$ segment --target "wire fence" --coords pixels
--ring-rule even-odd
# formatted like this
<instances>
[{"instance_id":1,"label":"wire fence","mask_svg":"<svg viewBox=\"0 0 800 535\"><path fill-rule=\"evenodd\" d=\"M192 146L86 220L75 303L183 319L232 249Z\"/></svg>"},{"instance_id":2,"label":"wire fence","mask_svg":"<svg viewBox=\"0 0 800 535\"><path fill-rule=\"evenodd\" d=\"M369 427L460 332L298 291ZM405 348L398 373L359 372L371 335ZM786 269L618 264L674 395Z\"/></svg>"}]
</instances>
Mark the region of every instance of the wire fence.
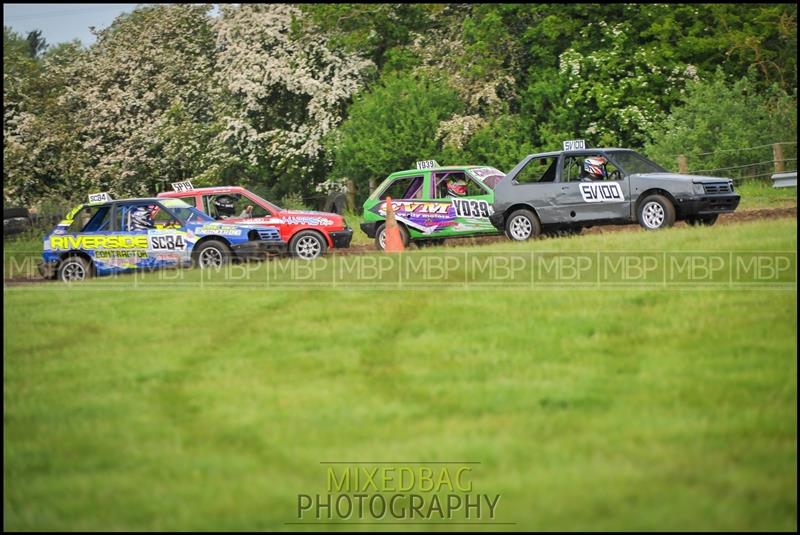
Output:
<instances>
[{"instance_id":1,"label":"wire fence","mask_svg":"<svg viewBox=\"0 0 800 535\"><path fill-rule=\"evenodd\" d=\"M684 155L678 155L676 159L679 172L690 174L731 178L737 183L747 180L768 180L774 173L797 171L797 141L783 141L750 147L731 149L724 149L708 152Z\"/></svg>"}]
</instances>

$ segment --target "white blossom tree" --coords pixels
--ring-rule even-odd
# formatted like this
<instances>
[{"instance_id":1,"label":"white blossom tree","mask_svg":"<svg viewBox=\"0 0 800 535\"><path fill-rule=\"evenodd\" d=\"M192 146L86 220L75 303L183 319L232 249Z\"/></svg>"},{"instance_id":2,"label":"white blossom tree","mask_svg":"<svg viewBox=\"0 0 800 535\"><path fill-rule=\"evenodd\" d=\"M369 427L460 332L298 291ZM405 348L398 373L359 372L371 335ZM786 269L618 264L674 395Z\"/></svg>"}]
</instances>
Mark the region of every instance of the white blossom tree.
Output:
<instances>
[{"instance_id":1,"label":"white blossom tree","mask_svg":"<svg viewBox=\"0 0 800 535\"><path fill-rule=\"evenodd\" d=\"M215 134L213 70L215 37L207 16L210 5L158 5L141 8L120 17L108 28L97 33L98 40L74 65L78 82L69 88L61 102L76 109L82 129L82 148L90 162L85 170L88 186L102 190L109 189L118 194L152 194L163 182L200 177L215 164L209 145Z\"/></svg>"},{"instance_id":2,"label":"white blossom tree","mask_svg":"<svg viewBox=\"0 0 800 535\"><path fill-rule=\"evenodd\" d=\"M222 5L220 18L216 21L217 39L217 69L214 78L225 95L223 99L225 109L220 118L223 129L216 139L253 166L261 168L274 177L294 178L292 187L312 187L306 175L313 173L322 176L318 171L327 165L322 140L341 123L349 100L362 86L364 77L373 64L353 54L331 49L326 36L307 19L298 8L284 4Z\"/></svg>"}]
</instances>

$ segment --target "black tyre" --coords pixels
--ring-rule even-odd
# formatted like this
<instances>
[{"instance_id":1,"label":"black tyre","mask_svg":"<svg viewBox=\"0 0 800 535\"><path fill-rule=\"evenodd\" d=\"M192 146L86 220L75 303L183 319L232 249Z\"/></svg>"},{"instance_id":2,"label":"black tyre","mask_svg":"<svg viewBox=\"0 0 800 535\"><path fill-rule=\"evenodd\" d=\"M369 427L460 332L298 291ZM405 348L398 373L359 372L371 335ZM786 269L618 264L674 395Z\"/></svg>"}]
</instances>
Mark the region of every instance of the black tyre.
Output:
<instances>
[{"instance_id":1,"label":"black tyre","mask_svg":"<svg viewBox=\"0 0 800 535\"><path fill-rule=\"evenodd\" d=\"M194 265L203 269L208 268L218 268L230 262L233 255L229 247L223 241L212 239L201 243L193 252L193 257Z\"/></svg>"},{"instance_id":2,"label":"black tyre","mask_svg":"<svg viewBox=\"0 0 800 535\"><path fill-rule=\"evenodd\" d=\"M647 197L640 202L637 214L640 225L647 230L655 230L669 227L673 225L675 221L675 210L673 205L669 199L661 195L655 194Z\"/></svg>"},{"instance_id":3,"label":"black tyre","mask_svg":"<svg viewBox=\"0 0 800 535\"><path fill-rule=\"evenodd\" d=\"M4 208L4 220L6 219L25 218L29 218L29 212L26 208L22 207L17 207L15 208Z\"/></svg>"},{"instance_id":4,"label":"black tyre","mask_svg":"<svg viewBox=\"0 0 800 535\"><path fill-rule=\"evenodd\" d=\"M506 220L505 233L508 238L514 241L524 241L539 236L542 231L540 222L537 216L532 211L525 209L521 209L513 211Z\"/></svg>"},{"instance_id":5,"label":"black tyre","mask_svg":"<svg viewBox=\"0 0 800 535\"><path fill-rule=\"evenodd\" d=\"M308 260L314 259L322 256L326 253L327 247L327 243L324 237L318 232L311 230L304 230L295 234L290 241L289 250L292 256Z\"/></svg>"},{"instance_id":6,"label":"black tyre","mask_svg":"<svg viewBox=\"0 0 800 535\"><path fill-rule=\"evenodd\" d=\"M712 214L714 215L690 217L686 219L687 224L694 226L711 226L716 223L718 218L718 214Z\"/></svg>"},{"instance_id":7,"label":"black tyre","mask_svg":"<svg viewBox=\"0 0 800 535\"><path fill-rule=\"evenodd\" d=\"M57 276L58 280L69 283L82 281L92 277L92 271L90 262L83 258L78 256L72 256L63 260L58 267Z\"/></svg>"},{"instance_id":8,"label":"black tyre","mask_svg":"<svg viewBox=\"0 0 800 535\"><path fill-rule=\"evenodd\" d=\"M377 250L383 251L385 243L386 236L385 227L385 223L380 224L376 231L374 242ZM409 235L407 229L402 225L398 225L400 234L404 247L408 247L409 243Z\"/></svg>"}]
</instances>

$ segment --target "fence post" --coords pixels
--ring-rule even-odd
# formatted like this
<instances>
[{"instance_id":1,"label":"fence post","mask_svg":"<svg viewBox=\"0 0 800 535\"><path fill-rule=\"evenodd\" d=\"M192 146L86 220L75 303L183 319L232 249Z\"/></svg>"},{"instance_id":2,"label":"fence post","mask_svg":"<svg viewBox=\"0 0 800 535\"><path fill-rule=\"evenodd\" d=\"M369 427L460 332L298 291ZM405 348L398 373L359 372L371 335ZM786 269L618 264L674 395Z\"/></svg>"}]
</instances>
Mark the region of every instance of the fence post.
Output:
<instances>
[{"instance_id":1,"label":"fence post","mask_svg":"<svg viewBox=\"0 0 800 535\"><path fill-rule=\"evenodd\" d=\"M347 192L346 193L346 200L348 209L351 211L355 210L355 184L351 178L346 181Z\"/></svg>"},{"instance_id":2,"label":"fence post","mask_svg":"<svg viewBox=\"0 0 800 535\"><path fill-rule=\"evenodd\" d=\"M783 149L781 143L776 143L772 145L774 165L775 173L781 173L785 171Z\"/></svg>"},{"instance_id":3,"label":"fence post","mask_svg":"<svg viewBox=\"0 0 800 535\"><path fill-rule=\"evenodd\" d=\"M679 173L683 174L687 174L688 172L688 166L687 157L683 154L681 154L677 156L678 168Z\"/></svg>"}]
</instances>

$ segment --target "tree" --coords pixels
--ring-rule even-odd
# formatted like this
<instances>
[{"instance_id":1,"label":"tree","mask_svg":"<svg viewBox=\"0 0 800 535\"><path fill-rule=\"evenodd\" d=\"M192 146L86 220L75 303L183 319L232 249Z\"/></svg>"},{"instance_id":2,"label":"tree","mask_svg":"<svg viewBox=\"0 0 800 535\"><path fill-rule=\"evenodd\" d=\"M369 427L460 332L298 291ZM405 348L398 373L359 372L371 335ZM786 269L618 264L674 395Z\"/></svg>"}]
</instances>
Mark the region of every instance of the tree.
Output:
<instances>
[{"instance_id":1,"label":"tree","mask_svg":"<svg viewBox=\"0 0 800 535\"><path fill-rule=\"evenodd\" d=\"M392 172L413 167L415 160L443 158L442 146L436 134L439 122L464 109L455 92L445 84L407 74L402 76L389 75L371 91L358 97L350 109L350 115L337 132L328 138L327 142L336 162L332 174L335 178L346 177L355 181L358 199L364 199L369 193L369 180L381 180Z\"/></svg>"},{"instance_id":2,"label":"tree","mask_svg":"<svg viewBox=\"0 0 800 535\"><path fill-rule=\"evenodd\" d=\"M32 58L36 58L40 57L40 54L46 50L48 46L45 39L42 36L41 30L33 30L27 34L26 40L28 45L28 53Z\"/></svg>"},{"instance_id":3,"label":"tree","mask_svg":"<svg viewBox=\"0 0 800 535\"><path fill-rule=\"evenodd\" d=\"M671 109L671 113L653 132L653 141L645 146L648 156L668 168L675 168L676 155L683 154L687 156L691 170L698 171L748 165L760 160L772 160L771 144L780 141L796 141L797 121L797 95L787 95L776 83L767 91L761 90L753 79L754 74L729 83L721 68L707 80L699 80L690 84L684 97ZM738 170L727 170L727 176L743 176L756 173L755 169L746 167ZM796 157L796 145L791 148Z\"/></svg>"},{"instance_id":4,"label":"tree","mask_svg":"<svg viewBox=\"0 0 800 535\"><path fill-rule=\"evenodd\" d=\"M221 89L222 112L220 118L222 130L216 139L241 160L247 162L256 173L259 181L266 184L276 197L292 192L310 192L315 183L323 180L327 165L322 140L340 124L350 99L362 86L363 77L373 64L353 54L332 49L325 34L303 19L303 12L292 6L283 4L247 5L222 7L217 25L217 65L214 79Z\"/></svg>"},{"instance_id":5,"label":"tree","mask_svg":"<svg viewBox=\"0 0 800 535\"><path fill-rule=\"evenodd\" d=\"M61 101L76 112L81 131L82 147L89 160L85 170L85 187L100 190L111 190L118 195L151 195L169 181L192 179L200 181L219 164L219 156L210 145L218 130L215 121L215 106L218 99L214 92L215 35L207 17L208 5L183 5L144 6L117 18L111 26L97 33L97 41L73 66L75 81Z\"/></svg>"}]
</instances>

